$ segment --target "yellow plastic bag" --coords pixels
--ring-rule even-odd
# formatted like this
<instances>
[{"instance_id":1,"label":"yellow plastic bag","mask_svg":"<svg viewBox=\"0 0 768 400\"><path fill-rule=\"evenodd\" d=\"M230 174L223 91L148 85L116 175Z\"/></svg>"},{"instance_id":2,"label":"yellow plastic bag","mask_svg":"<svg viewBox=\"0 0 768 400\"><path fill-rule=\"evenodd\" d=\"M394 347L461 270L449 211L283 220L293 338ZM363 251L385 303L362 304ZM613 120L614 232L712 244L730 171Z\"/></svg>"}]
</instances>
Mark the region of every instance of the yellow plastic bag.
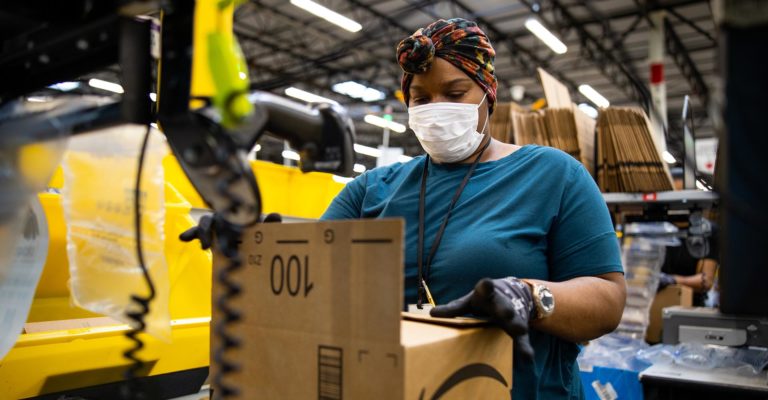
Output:
<instances>
[{"instance_id":1,"label":"yellow plastic bag","mask_svg":"<svg viewBox=\"0 0 768 400\"><path fill-rule=\"evenodd\" d=\"M137 125L124 125L72 138L63 161L64 181L62 199L67 226L68 256L70 272L70 287L74 303L78 306L131 324L131 320L125 316L126 309L135 310L137 305L131 301L131 295L147 296L149 290L138 264L135 237L134 196L138 155L146 127ZM164 139L157 131L153 130L145 156L141 186L141 240L145 264L155 285L156 297L150 304L150 313L146 316L147 332L160 339L170 342L169 285L168 272L164 252L164 185L162 159L167 151Z\"/></svg>"}]
</instances>

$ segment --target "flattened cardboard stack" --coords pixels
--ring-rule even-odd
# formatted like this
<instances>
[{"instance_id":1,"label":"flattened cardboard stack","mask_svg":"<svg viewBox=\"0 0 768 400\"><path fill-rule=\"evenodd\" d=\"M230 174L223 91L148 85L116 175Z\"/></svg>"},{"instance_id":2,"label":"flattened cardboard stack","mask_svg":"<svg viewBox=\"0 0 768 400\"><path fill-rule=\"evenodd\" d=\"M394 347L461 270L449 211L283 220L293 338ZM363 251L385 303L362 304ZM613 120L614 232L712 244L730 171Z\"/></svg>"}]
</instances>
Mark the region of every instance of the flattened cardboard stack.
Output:
<instances>
[{"instance_id":1,"label":"flattened cardboard stack","mask_svg":"<svg viewBox=\"0 0 768 400\"><path fill-rule=\"evenodd\" d=\"M437 398L446 399L488 398L509 400L512 383L512 340L499 328L481 327L457 328L401 319L403 296L403 220L358 220L313 223L259 224L246 231L240 248L244 265L230 277L243 292L229 302L229 306L241 313L241 321L228 326L226 331L242 341L239 347L226 353L225 358L241 367L225 376L223 383L237 387L239 399L323 399L327 400L364 399L384 400ZM219 367L214 358L220 340L215 328L224 316L214 307L212 323L212 354L211 373L214 377ZM214 252L214 277L226 264L228 260ZM226 288L214 278L214 305Z\"/></svg>"},{"instance_id":2,"label":"flattened cardboard stack","mask_svg":"<svg viewBox=\"0 0 768 400\"><path fill-rule=\"evenodd\" d=\"M520 145L535 144L558 148L571 155L583 163L588 170L593 174L593 147L595 122L575 106L571 108L564 108L548 109L536 112L511 112L511 134L508 142Z\"/></svg>"},{"instance_id":3,"label":"flattened cardboard stack","mask_svg":"<svg viewBox=\"0 0 768 400\"><path fill-rule=\"evenodd\" d=\"M538 75L544 91L548 108L571 108L572 101L567 87L554 77L541 68L537 68Z\"/></svg>"},{"instance_id":4,"label":"flattened cardboard stack","mask_svg":"<svg viewBox=\"0 0 768 400\"><path fill-rule=\"evenodd\" d=\"M549 109L530 113L515 103L498 103L491 120L491 135L498 140L519 145L534 144L553 147L560 149L582 162L591 174L594 174L594 141L595 121L582 112L571 100L567 87L539 67L538 71Z\"/></svg>"},{"instance_id":5,"label":"flattened cardboard stack","mask_svg":"<svg viewBox=\"0 0 768 400\"><path fill-rule=\"evenodd\" d=\"M519 112L512 112L512 128L511 143L519 145L536 144L544 146L551 146L550 140L548 135L544 117L541 112L531 112L527 113Z\"/></svg>"},{"instance_id":6,"label":"flattened cardboard stack","mask_svg":"<svg viewBox=\"0 0 768 400\"><path fill-rule=\"evenodd\" d=\"M524 108L513 102L509 102L505 103L497 103L490 120L490 131L493 138L506 143L512 143L512 138L511 136L513 131L512 122L512 115L515 113L525 112Z\"/></svg>"},{"instance_id":7,"label":"flattened cardboard stack","mask_svg":"<svg viewBox=\"0 0 768 400\"><path fill-rule=\"evenodd\" d=\"M544 111L546 131L549 137L551 146L560 149L581 161L581 155L578 140L578 134L576 127L573 110L569 109L553 109L551 108Z\"/></svg>"},{"instance_id":8,"label":"flattened cardboard stack","mask_svg":"<svg viewBox=\"0 0 768 400\"><path fill-rule=\"evenodd\" d=\"M655 143L655 139L651 132L651 125L644 112L637 108L626 108L610 107L601 111L598 120L598 164L597 179L599 187L605 192L651 192L673 190L673 182L667 166L660 155L659 146Z\"/></svg>"}]
</instances>

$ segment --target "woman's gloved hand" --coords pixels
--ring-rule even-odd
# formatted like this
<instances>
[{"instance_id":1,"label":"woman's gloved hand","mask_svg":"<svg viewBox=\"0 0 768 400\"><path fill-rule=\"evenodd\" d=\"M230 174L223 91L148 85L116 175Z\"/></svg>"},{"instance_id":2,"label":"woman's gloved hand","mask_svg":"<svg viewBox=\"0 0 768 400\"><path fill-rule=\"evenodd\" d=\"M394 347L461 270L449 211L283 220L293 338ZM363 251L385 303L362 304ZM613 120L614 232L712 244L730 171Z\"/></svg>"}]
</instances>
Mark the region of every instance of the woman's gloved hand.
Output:
<instances>
[{"instance_id":1,"label":"woman's gloved hand","mask_svg":"<svg viewBox=\"0 0 768 400\"><path fill-rule=\"evenodd\" d=\"M226 223L217 215L213 214L214 215L206 215L200 218L198 225L187 230L181 233L179 237L180 241L189 242L198 239L203 250L209 249L213 243L213 233L216 229L217 225ZM271 223L275 222L280 223L282 222L282 216L278 213L271 213L262 217L261 223Z\"/></svg>"},{"instance_id":2,"label":"woman's gloved hand","mask_svg":"<svg viewBox=\"0 0 768 400\"><path fill-rule=\"evenodd\" d=\"M511 277L492 280L488 278L481 279L470 293L445 305L437 306L430 311L432 317L449 318L471 314L480 317L487 317L514 339L514 349L515 357L527 360L533 360L534 351L530 343L528 333L529 321L535 312L532 293L527 283Z\"/></svg>"}]
</instances>

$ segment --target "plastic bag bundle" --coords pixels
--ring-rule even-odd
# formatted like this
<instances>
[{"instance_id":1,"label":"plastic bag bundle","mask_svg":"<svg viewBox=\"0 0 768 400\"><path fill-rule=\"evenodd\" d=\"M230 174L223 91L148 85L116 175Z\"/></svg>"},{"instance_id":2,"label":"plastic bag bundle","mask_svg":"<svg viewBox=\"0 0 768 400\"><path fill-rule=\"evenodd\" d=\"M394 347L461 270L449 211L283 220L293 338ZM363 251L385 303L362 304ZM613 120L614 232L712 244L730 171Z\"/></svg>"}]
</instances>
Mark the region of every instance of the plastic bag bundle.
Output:
<instances>
[{"instance_id":1,"label":"plastic bag bundle","mask_svg":"<svg viewBox=\"0 0 768 400\"><path fill-rule=\"evenodd\" d=\"M70 270L70 287L75 304L90 311L106 315L129 324L131 320L125 316L125 310L136 310L130 295L147 296L148 288L137 261L134 202L138 155L147 127L137 125L124 125L72 138L63 165L65 179L62 198L67 226L68 255ZM145 155L140 194L141 204L142 246L145 263L156 289L156 298L150 305L150 312L146 319L148 333L166 341L170 340L169 291L168 273L164 253L164 185L162 159L167 151L163 138L158 132L153 131Z\"/></svg>"},{"instance_id":2,"label":"plastic bag bundle","mask_svg":"<svg viewBox=\"0 0 768 400\"><path fill-rule=\"evenodd\" d=\"M737 348L697 343L682 343L675 345L659 344L639 351L637 355L638 359L651 364L669 364L673 363L690 368L707 370L716 368L739 375L757 375L768 366L768 349L760 348Z\"/></svg>"},{"instance_id":3,"label":"plastic bag bundle","mask_svg":"<svg viewBox=\"0 0 768 400\"><path fill-rule=\"evenodd\" d=\"M661 268L663 264L666 252L666 246L680 244L679 240L673 236L677 233L677 228L668 223L636 223L627 225L625 231L625 237L622 247L622 261L624 268L627 285L627 300L620 324L615 332L637 339L643 339L649 324L649 316L650 308L658 287Z\"/></svg>"},{"instance_id":4,"label":"plastic bag bundle","mask_svg":"<svg viewBox=\"0 0 768 400\"><path fill-rule=\"evenodd\" d=\"M26 116L57 107L58 103L45 104L11 100L0 107L0 124L16 123L16 134L0 136L0 361L14 345L26 321L47 254L48 232L44 214L36 195L45 189L59 163L66 144L67 131L51 132L44 141L36 137L35 123L25 126L22 122ZM56 121L49 121L53 127Z\"/></svg>"},{"instance_id":5,"label":"plastic bag bundle","mask_svg":"<svg viewBox=\"0 0 768 400\"><path fill-rule=\"evenodd\" d=\"M49 237L47 224L44 212L37 197L33 197L28 206L24 208L20 215L21 224L19 236L15 242L15 246L11 254L11 260L6 264L7 270L4 280L0 280L0 345L0 361L7 354L16 342L26 320L33 300L35 289L39 280L47 257Z\"/></svg>"},{"instance_id":6,"label":"plastic bag bundle","mask_svg":"<svg viewBox=\"0 0 768 400\"><path fill-rule=\"evenodd\" d=\"M590 342L582 351L577 359L580 371L591 371L593 367L604 367L639 372L651 365L646 360L639 358L638 354L649 347L644 340L631 338L620 334L612 333L601 337Z\"/></svg>"}]
</instances>

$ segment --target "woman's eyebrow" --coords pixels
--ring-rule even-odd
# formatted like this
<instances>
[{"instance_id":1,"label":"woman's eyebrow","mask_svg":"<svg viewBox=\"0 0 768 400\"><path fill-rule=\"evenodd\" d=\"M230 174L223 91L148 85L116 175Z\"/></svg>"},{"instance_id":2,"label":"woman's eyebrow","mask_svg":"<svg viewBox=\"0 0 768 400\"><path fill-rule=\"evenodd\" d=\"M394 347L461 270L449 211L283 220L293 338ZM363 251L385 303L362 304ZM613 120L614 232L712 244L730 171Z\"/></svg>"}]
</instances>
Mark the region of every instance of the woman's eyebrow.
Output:
<instances>
[{"instance_id":1,"label":"woman's eyebrow","mask_svg":"<svg viewBox=\"0 0 768 400\"><path fill-rule=\"evenodd\" d=\"M458 78L448 81L445 82L441 85L445 88L450 88L455 86L459 86L462 84L471 84L472 82L469 78L465 78L461 77L463 78Z\"/></svg>"},{"instance_id":2,"label":"woman's eyebrow","mask_svg":"<svg viewBox=\"0 0 768 400\"><path fill-rule=\"evenodd\" d=\"M461 77L463 78L457 78L447 81L441 83L442 89L451 89L455 87L461 87L464 85L473 83L471 79ZM424 87L418 84L414 84L410 86L409 90L411 93L416 92L421 92L425 91Z\"/></svg>"}]
</instances>

